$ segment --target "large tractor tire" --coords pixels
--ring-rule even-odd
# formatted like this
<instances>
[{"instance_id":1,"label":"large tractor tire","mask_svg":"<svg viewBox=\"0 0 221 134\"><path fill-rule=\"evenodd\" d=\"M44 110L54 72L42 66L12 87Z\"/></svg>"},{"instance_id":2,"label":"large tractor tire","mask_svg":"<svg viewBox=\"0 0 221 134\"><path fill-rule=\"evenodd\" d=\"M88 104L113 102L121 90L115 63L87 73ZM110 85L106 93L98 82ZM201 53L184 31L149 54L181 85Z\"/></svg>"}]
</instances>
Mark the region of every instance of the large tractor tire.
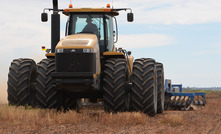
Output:
<instances>
[{"instance_id":1,"label":"large tractor tire","mask_svg":"<svg viewBox=\"0 0 221 134\"><path fill-rule=\"evenodd\" d=\"M17 105L15 106L24 105L29 105L33 106L34 100L34 96L36 77L36 62L31 59L25 59L19 58L21 59L16 59L11 62L11 65L9 69L8 78L8 99L9 105Z\"/></svg>"},{"instance_id":2,"label":"large tractor tire","mask_svg":"<svg viewBox=\"0 0 221 134\"><path fill-rule=\"evenodd\" d=\"M154 116L157 112L157 98L156 73L155 60L153 59L147 58L143 58L141 59L136 59L133 65L132 83L131 100L131 107L133 111L140 111L145 113L151 116Z\"/></svg>"},{"instance_id":3,"label":"large tractor tire","mask_svg":"<svg viewBox=\"0 0 221 134\"><path fill-rule=\"evenodd\" d=\"M103 92L104 106L104 110L107 112L119 112L126 111L127 109L128 101L127 103L128 97L126 90L126 85L128 77L126 76L128 75L127 68L127 64L125 59L115 58L107 60L104 66L105 68L103 74Z\"/></svg>"},{"instance_id":4,"label":"large tractor tire","mask_svg":"<svg viewBox=\"0 0 221 134\"><path fill-rule=\"evenodd\" d=\"M55 87L54 81L51 76L52 72L55 72L55 60L53 59L44 59L37 64L37 75L36 92L36 98L37 106L41 108L57 108L57 93Z\"/></svg>"},{"instance_id":5,"label":"large tractor tire","mask_svg":"<svg viewBox=\"0 0 221 134\"><path fill-rule=\"evenodd\" d=\"M163 113L164 109L164 101L165 97L164 84L164 73L163 64L161 63L156 63L157 73L157 113Z\"/></svg>"}]
</instances>

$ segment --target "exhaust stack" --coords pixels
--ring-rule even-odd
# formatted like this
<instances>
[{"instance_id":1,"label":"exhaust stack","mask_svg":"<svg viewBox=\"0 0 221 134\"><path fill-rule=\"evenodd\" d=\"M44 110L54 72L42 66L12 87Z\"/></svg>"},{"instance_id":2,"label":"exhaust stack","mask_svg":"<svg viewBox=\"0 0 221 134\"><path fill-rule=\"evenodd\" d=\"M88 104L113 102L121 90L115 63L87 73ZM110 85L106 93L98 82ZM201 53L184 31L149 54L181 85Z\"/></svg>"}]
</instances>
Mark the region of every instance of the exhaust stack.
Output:
<instances>
[{"instance_id":1,"label":"exhaust stack","mask_svg":"<svg viewBox=\"0 0 221 134\"><path fill-rule=\"evenodd\" d=\"M58 0L53 0L53 14L51 16L51 53L54 53L55 52L55 48L57 44L60 40L60 14L57 12L59 12L58 7Z\"/></svg>"}]
</instances>

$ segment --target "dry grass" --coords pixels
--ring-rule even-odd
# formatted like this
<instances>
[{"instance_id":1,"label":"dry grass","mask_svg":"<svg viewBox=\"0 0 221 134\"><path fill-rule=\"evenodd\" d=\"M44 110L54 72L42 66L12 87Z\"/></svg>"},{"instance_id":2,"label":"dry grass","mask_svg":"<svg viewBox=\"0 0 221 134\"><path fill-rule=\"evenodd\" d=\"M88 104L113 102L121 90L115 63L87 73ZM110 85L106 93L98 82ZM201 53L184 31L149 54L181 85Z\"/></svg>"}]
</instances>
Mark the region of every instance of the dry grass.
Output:
<instances>
[{"instance_id":1,"label":"dry grass","mask_svg":"<svg viewBox=\"0 0 221 134\"><path fill-rule=\"evenodd\" d=\"M10 125L21 126L28 126L34 129L38 129L42 127L53 126L51 125L70 124L74 124L72 125L83 123L88 123L88 122L101 124L106 126L115 127L130 126L132 125L145 124L148 118L145 114L139 113L127 113L129 112L115 114L109 113L100 112L94 113L85 112L83 113L76 113L76 111L60 112L55 111L57 110L41 109L34 109L22 107L17 107L4 105L0 105L0 121L2 121L6 122Z\"/></svg>"},{"instance_id":2,"label":"dry grass","mask_svg":"<svg viewBox=\"0 0 221 134\"><path fill-rule=\"evenodd\" d=\"M39 133L55 133L59 131L58 133L143 133L177 133L206 133L213 132L215 133L220 132L221 118L221 93L216 94L207 94L207 103L205 108L195 111L166 111L162 114L159 114L154 117L149 117L142 113L137 112L112 113L105 113L101 107L101 109L95 108L93 110L88 108L81 110L81 113L76 113L76 111L60 112L55 111L57 110L39 109L33 109L29 107L17 107L4 105L0 105L0 133L23 133L22 130L27 133L34 133L39 131Z\"/></svg>"},{"instance_id":3,"label":"dry grass","mask_svg":"<svg viewBox=\"0 0 221 134\"><path fill-rule=\"evenodd\" d=\"M148 116L142 113L136 112L132 113L126 112L124 113L119 113L115 114L109 113L111 114L105 113L107 114L103 114L102 118L100 118L100 123L105 125L118 126L128 126L141 124L143 125L148 121L146 120L150 117L146 117Z\"/></svg>"},{"instance_id":4,"label":"dry grass","mask_svg":"<svg viewBox=\"0 0 221 134\"><path fill-rule=\"evenodd\" d=\"M179 114L174 114L170 115L165 115L162 121L161 122L161 123L166 124L170 124L171 127L175 127L185 124L185 119L184 121L183 115Z\"/></svg>"},{"instance_id":5,"label":"dry grass","mask_svg":"<svg viewBox=\"0 0 221 134\"><path fill-rule=\"evenodd\" d=\"M52 110L34 109L25 109L25 107L19 107L7 106L5 105L0 107L0 120L7 122L12 125L16 125L23 126L28 125L34 128L38 128L44 126L48 126L58 124L68 123L73 124L77 123L79 120L79 114L73 111L70 111L66 113L60 112L55 111L57 110Z\"/></svg>"}]
</instances>

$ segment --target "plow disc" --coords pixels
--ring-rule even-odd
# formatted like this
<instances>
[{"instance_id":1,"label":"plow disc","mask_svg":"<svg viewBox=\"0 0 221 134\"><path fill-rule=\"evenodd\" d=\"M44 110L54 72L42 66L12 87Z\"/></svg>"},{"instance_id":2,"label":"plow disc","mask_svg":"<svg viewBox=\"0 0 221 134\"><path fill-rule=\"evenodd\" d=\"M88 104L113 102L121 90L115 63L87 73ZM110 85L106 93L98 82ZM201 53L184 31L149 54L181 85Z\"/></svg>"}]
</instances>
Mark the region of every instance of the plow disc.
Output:
<instances>
[{"instance_id":1,"label":"plow disc","mask_svg":"<svg viewBox=\"0 0 221 134\"><path fill-rule=\"evenodd\" d=\"M193 105L195 109L197 106L198 108L200 107L204 107L206 103L205 97L205 93L180 93L164 92L166 93L165 96L165 109L176 110L181 110L185 111L189 110Z\"/></svg>"}]
</instances>

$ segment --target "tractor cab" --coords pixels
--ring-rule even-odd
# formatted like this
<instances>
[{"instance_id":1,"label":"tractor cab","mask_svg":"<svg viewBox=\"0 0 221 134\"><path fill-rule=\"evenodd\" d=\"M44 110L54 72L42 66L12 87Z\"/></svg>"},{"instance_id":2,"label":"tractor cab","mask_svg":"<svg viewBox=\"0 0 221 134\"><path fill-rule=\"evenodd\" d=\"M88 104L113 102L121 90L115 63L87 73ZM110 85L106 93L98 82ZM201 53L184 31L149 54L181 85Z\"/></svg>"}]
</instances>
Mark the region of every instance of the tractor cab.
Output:
<instances>
[{"instance_id":1,"label":"tractor cab","mask_svg":"<svg viewBox=\"0 0 221 134\"><path fill-rule=\"evenodd\" d=\"M65 35L67 36L79 34L93 34L97 37L100 50L100 54L102 57L103 53L103 52L110 51L115 51L114 48L114 43L116 43L118 39L118 32L117 21L115 17L119 15L119 11L125 10L130 10L130 13L127 14L127 18L128 22L132 22L133 20L133 14L131 9L129 8L122 8L116 9L110 8L110 4L107 4L107 8L73 8L72 4L68 6L70 7L66 9L58 9L56 1L54 4L53 2L53 9L48 9L46 8L42 14L42 21L45 22L48 20L47 13L45 13L45 10L53 10L52 19L52 37L51 52L53 53L55 52L55 48L60 38L60 16L57 12L63 12L67 17L68 15L68 20L66 24L66 30Z\"/></svg>"},{"instance_id":2,"label":"tractor cab","mask_svg":"<svg viewBox=\"0 0 221 134\"><path fill-rule=\"evenodd\" d=\"M113 51L114 45L114 43L116 43L118 38L117 23L115 16L118 16L119 14L117 9L105 8L71 8L67 9L64 9L63 14L69 16L66 27L66 36L70 35L81 34L93 34L97 37L100 50L100 55L107 51Z\"/></svg>"},{"instance_id":3,"label":"tractor cab","mask_svg":"<svg viewBox=\"0 0 221 134\"><path fill-rule=\"evenodd\" d=\"M100 13L70 13L66 28L66 37L67 35L82 34L93 34L97 37L100 50L100 51L101 56L103 52L107 51L111 51L113 50L114 42L114 34L112 17L111 16Z\"/></svg>"}]
</instances>

